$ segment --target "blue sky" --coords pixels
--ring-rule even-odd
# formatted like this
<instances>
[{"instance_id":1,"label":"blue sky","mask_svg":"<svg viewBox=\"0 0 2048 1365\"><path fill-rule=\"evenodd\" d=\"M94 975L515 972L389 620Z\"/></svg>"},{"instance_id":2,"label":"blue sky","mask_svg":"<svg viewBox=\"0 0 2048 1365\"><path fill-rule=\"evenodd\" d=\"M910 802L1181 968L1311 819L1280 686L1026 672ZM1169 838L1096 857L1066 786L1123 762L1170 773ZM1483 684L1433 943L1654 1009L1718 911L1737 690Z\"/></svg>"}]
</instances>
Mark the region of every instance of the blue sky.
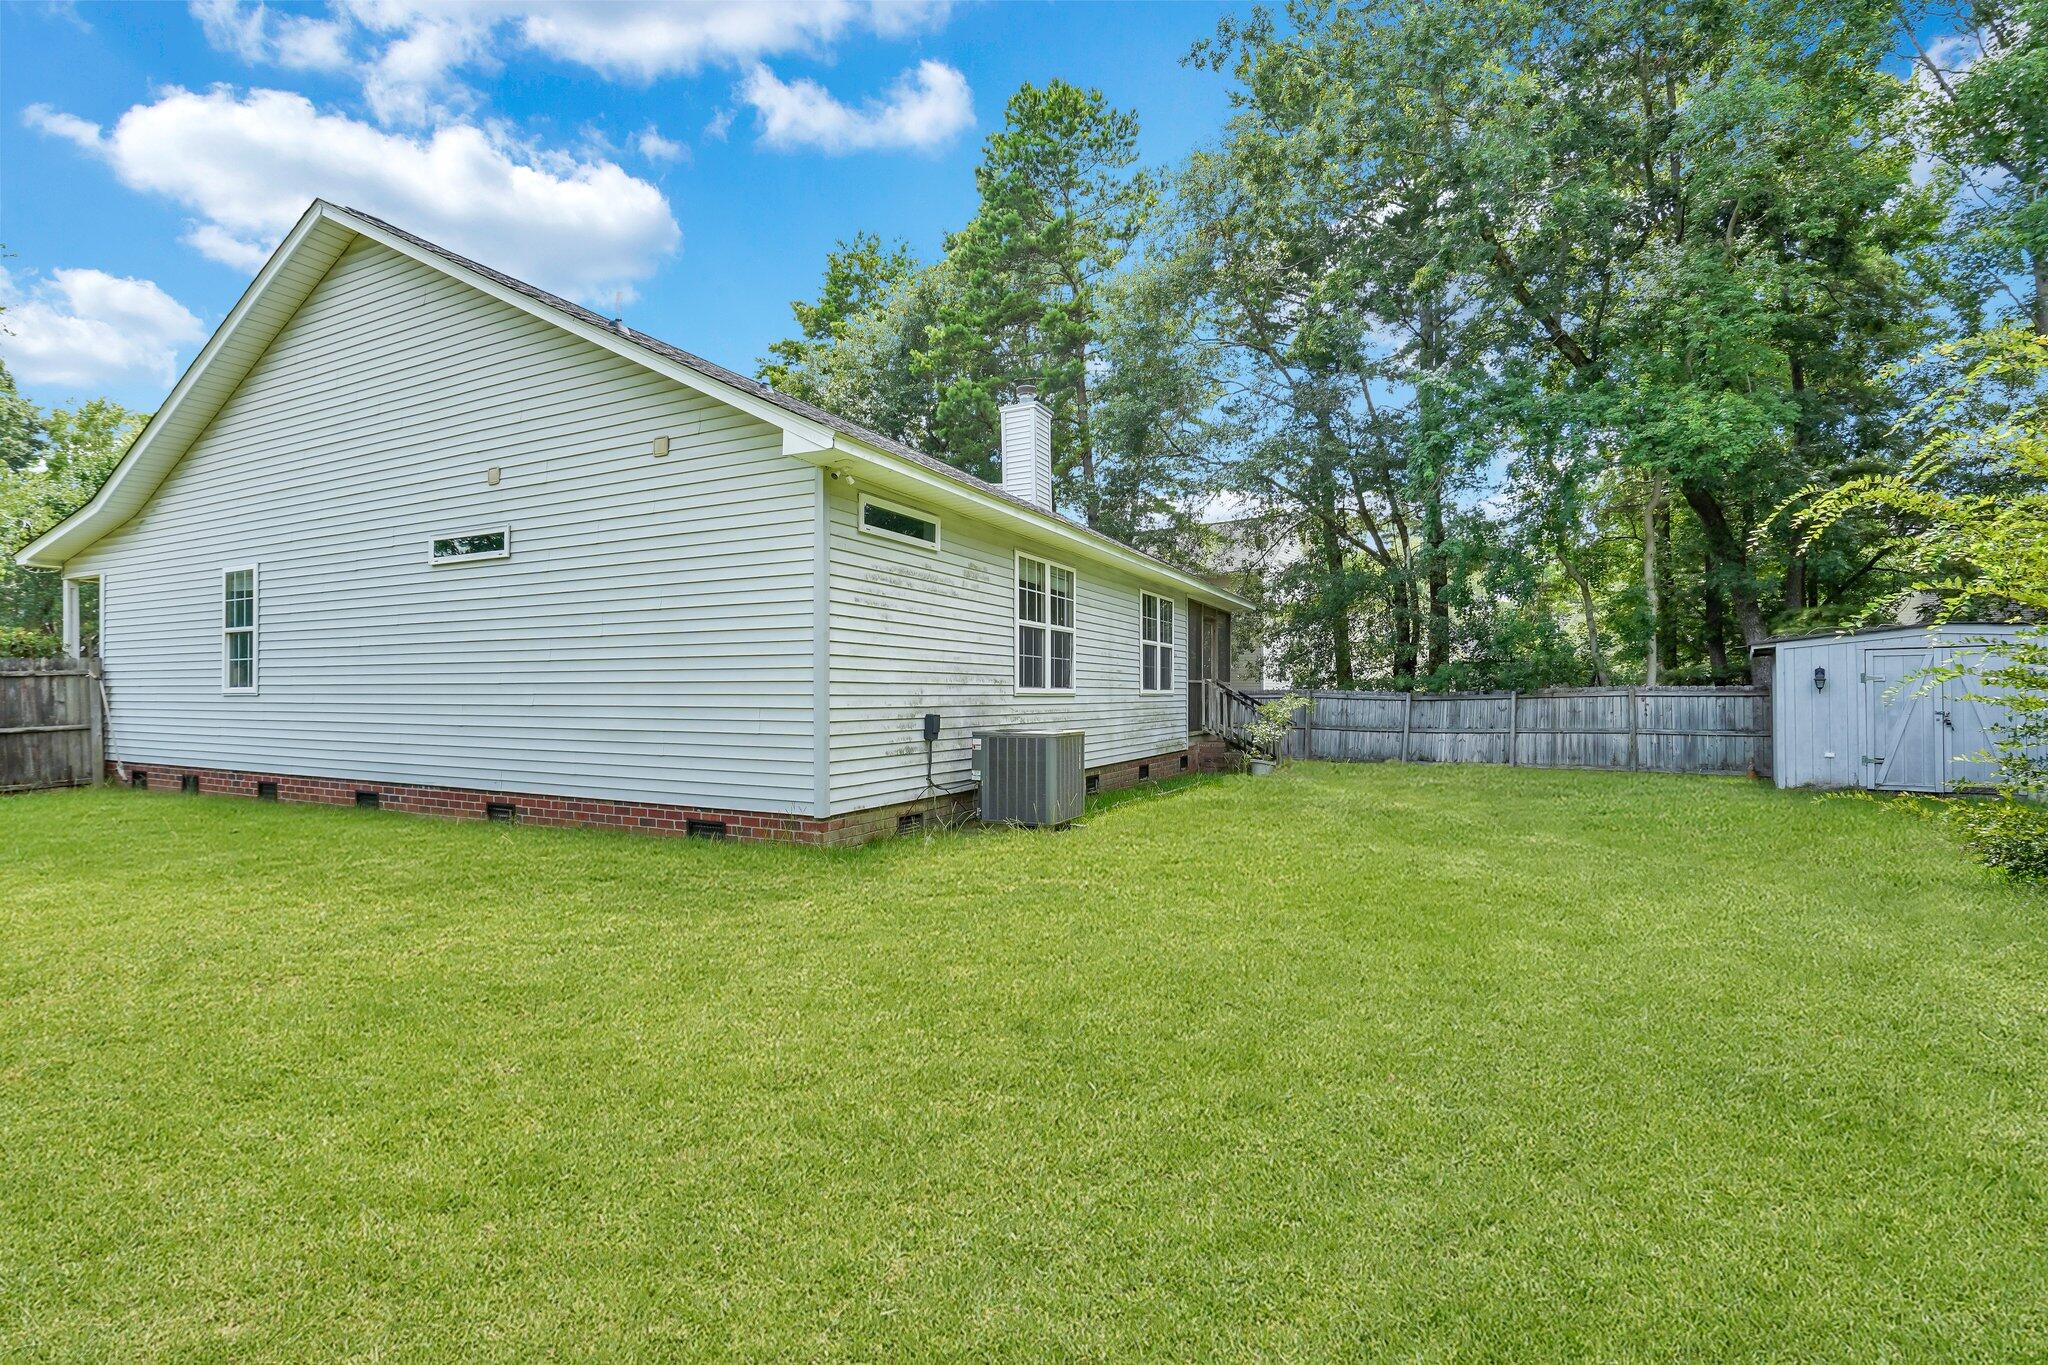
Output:
<instances>
[{"instance_id":1,"label":"blue sky","mask_svg":"<svg viewBox=\"0 0 2048 1365\"><path fill-rule=\"evenodd\" d=\"M788 300L814 294L826 249L859 229L907 238L926 255L971 212L977 150L1018 84L1064 77L1140 113L1144 158L1162 164L1213 138L1228 111L1225 78L1180 64L1191 43L1212 32L1223 7L1201 4L875 4L862 0L795 0L779 5L578 5L532 0L463 6L372 0L301 6L209 0L197 4L0 5L0 304L0 349L29 397L48 406L100 394L152 408L245 286L266 251L315 194L366 209L498 267L607 310L621 294L630 324L745 371L789 325Z\"/></svg>"}]
</instances>

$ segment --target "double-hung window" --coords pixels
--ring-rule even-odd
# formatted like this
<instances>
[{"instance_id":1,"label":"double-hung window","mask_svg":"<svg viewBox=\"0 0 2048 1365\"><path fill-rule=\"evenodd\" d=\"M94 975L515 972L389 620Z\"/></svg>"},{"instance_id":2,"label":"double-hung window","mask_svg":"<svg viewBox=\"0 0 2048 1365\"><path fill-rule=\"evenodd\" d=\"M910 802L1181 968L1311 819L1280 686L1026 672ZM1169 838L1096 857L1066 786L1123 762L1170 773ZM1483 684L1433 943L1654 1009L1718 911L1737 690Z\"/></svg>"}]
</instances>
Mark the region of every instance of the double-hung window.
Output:
<instances>
[{"instance_id":1,"label":"double-hung window","mask_svg":"<svg viewBox=\"0 0 2048 1365\"><path fill-rule=\"evenodd\" d=\"M1076 579L1072 569L1030 556L1017 556L1017 627L1016 684L1019 691L1070 692L1074 689L1074 634Z\"/></svg>"},{"instance_id":2,"label":"double-hung window","mask_svg":"<svg viewBox=\"0 0 2048 1365\"><path fill-rule=\"evenodd\" d=\"M1173 688L1174 668L1174 608L1171 599L1144 593L1141 599L1141 686L1144 691L1169 691Z\"/></svg>"},{"instance_id":3,"label":"double-hung window","mask_svg":"<svg viewBox=\"0 0 2048 1365\"><path fill-rule=\"evenodd\" d=\"M257 684L257 607L258 577L256 567L224 569L222 581L223 690L229 692L255 691Z\"/></svg>"}]
</instances>

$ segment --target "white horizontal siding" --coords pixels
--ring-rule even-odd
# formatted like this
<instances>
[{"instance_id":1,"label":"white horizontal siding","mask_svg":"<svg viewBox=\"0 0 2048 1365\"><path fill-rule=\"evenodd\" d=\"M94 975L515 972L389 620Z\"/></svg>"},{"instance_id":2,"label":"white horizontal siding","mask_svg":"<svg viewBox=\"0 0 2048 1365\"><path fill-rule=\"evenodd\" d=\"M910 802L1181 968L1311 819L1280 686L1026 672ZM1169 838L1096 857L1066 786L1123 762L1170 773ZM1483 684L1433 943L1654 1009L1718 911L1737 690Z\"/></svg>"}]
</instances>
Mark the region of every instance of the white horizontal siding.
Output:
<instances>
[{"instance_id":1,"label":"white horizontal siding","mask_svg":"<svg viewBox=\"0 0 2048 1365\"><path fill-rule=\"evenodd\" d=\"M70 564L66 572L105 574L106 655L115 751L125 760L785 811L812 810L815 774L813 616L816 472L782 454L780 432L383 248L361 240L338 260L137 518ZM220 572L249 562L260 566L258 693L221 694ZM425 558L433 534L510 527L514 554L507 560L432 567ZM672 440L667 459L650 455L656 435Z\"/></svg>"},{"instance_id":2,"label":"white horizontal siding","mask_svg":"<svg viewBox=\"0 0 2048 1365\"><path fill-rule=\"evenodd\" d=\"M1027 544L953 514L943 514L940 552L859 532L857 496L835 483L828 495L830 538L830 783L832 808L841 812L914 799L926 789L922 715L936 710L944 720L934 759L935 781L945 791L972 785L970 739L976 729L1023 725L1082 729L1090 768L1180 749L1186 744L1186 601L1168 591L1175 608L1175 677L1172 691L1147 694L1140 690L1140 580ZM1019 694L1015 688L1014 555L1019 549L1065 563L1077 572L1076 691L1071 697Z\"/></svg>"}]
</instances>

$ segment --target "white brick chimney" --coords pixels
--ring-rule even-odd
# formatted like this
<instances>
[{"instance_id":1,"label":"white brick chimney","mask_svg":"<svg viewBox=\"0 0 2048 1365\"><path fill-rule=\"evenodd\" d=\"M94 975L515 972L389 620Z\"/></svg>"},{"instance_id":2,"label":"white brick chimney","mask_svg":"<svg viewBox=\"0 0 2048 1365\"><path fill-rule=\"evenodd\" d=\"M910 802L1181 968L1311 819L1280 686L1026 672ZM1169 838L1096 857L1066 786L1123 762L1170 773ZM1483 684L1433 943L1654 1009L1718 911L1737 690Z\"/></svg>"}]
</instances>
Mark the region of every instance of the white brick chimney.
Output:
<instances>
[{"instance_id":1,"label":"white brick chimney","mask_svg":"<svg viewBox=\"0 0 2048 1365\"><path fill-rule=\"evenodd\" d=\"M1000 456L1002 489L1010 495L1048 512L1053 510L1050 410L1039 401L1035 385L1018 385L1016 399L1000 409Z\"/></svg>"}]
</instances>

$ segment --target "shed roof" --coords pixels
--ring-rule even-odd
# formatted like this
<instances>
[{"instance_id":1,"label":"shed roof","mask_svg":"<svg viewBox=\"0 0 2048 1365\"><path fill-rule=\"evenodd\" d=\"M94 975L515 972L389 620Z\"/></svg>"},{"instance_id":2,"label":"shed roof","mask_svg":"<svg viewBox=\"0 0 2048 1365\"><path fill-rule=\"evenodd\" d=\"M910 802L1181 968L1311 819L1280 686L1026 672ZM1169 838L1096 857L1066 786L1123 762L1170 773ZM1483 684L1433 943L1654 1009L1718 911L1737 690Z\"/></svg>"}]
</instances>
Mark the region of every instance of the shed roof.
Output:
<instances>
[{"instance_id":1,"label":"shed roof","mask_svg":"<svg viewBox=\"0 0 2048 1365\"><path fill-rule=\"evenodd\" d=\"M1751 647L1750 654L1774 651L1781 646L1808 643L1825 643L1846 638L1869 638L1893 635L1915 635L1925 638L1950 638L1957 634L1988 633L1999 634L2016 632L2026 627L2009 623L1972 622L1948 622L1944 623L1892 624L1774 636Z\"/></svg>"}]
</instances>

